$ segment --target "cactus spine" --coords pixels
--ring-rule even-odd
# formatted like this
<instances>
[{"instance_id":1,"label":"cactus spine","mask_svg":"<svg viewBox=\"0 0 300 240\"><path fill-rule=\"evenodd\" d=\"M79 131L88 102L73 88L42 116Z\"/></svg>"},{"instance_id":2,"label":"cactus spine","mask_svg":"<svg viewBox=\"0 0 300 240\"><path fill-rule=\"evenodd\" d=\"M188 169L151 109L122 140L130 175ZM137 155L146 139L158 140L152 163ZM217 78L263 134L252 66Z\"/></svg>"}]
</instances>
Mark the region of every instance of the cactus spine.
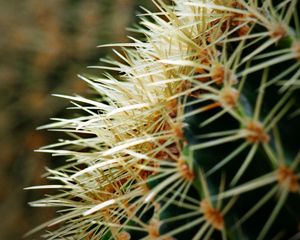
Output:
<instances>
[{"instance_id":1,"label":"cactus spine","mask_svg":"<svg viewBox=\"0 0 300 240\"><path fill-rule=\"evenodd\" d=\"M39 227L62 225L56 230L43 236L49 239L255 239L287 239L296 235L300 217L299 179L300 143L299 107L300 23L296 9L299 5L298 1L202 0L175 1L171 6L160 0L155 0L159 13L146 12L137 31L146 36L145 42L132 38L133 42L129 44L112 44L107 46L122 46L123 52L115 52L120 60L104 60L106 65L95 67L120 73L119 77L106 73L101 77L79 76L86 81L101 98L92 100L79 96L62 96L73 101L74 106L87 114L73 119L61 119L45 128L64 129L72 138L39 150L65 156L68 160L67 164L55 170L48 170L50 179L56 180L57 184L32 188L54 188L58 190L57 194L32 203L33 206L62 207L61 216Z\"/></svg>"}]
</instances>

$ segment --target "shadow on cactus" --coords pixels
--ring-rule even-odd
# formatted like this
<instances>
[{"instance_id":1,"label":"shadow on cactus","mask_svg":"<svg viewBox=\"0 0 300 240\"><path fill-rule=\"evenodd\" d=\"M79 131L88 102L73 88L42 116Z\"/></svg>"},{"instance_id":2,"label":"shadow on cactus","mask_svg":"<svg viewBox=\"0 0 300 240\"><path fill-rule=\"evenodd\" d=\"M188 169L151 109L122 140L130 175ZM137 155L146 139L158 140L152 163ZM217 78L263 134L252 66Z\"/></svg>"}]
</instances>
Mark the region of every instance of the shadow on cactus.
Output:
<instances>
[{"instance_id":1,"label":"shadow on cactus","mask_svg":"<svg viewBox=\"0 0 300 240\"><path fill-rule=\"evenodd\" d=\"M71 137L39 150L66 157L66 165L54 170L48 170L48 178L54 180L55 185L33 187L29 189L54 188L58 193L30 204L40 207L59 207L58 217L32 231L56 225L56 230L47 233L43 236L48 239L162 239L299 239L300 201L299 173L300 151L300 97L299 93L300 59L300 24L297 11L299 4L297 0L279 1L206 1L196 0L182 1L176 0L170 5L157 0L157 14L146 11L140 17L141 21L136 31L142 35L145 41L132 38L132 44L110 44L103 47L122 47L122 51L115 53L120 60L104 60L104 65L94 67L107 71L101 77L79 76L95 90L100 98L92 100L79 96L62 96L72 101L74 108L85 113L75 119L60 119L44 128L65 131Z\"/></svg>"}]
</instances>

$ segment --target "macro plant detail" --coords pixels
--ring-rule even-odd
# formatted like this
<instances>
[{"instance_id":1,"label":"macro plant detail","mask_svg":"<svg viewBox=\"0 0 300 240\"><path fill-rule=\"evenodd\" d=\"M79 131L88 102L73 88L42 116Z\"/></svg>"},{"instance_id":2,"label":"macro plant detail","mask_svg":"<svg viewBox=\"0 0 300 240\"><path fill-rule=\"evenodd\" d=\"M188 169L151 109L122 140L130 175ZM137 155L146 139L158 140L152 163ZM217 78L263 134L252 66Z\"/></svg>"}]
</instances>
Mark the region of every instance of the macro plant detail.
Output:
<instances>
[{"instance_id":1,"label":"macro plant detail","mask_svg":"<svg viewBox=\"0 0 300 240\"><path fill-rule=\"evenodd\" d=\"M133 38L131 43L109 44L101 47L121 47L121 51L114 51L118 59L103 59L104 65L93 67L107 71L101 77L79 76L94 89L97 97L93 100L79 96L61 96L72 101L75 109L86 113L72 119L59 119L43 128L67 132L70 137L50 146L43 147L39 150L67 158L66 164L54 170L48 169L47 177L56 184L44 186L36 186L28 189L57 189L57 193L30 204L40 207L59 207L59 216L32 231L57 225L57 229L46 233L44 237L48 239L115 239L119 240L136 239L297 239L299 235L300 212L299 179L300 148L299 144L300 130L299 80L300 72L300 24L297 9L300 3L296 0L277 1L217 0L175 0L169 5L161 0L154 0L159 12L153 13L144 9L139 26L135 31L141 34L145 40Z\"/></svg>"}]
</instances>

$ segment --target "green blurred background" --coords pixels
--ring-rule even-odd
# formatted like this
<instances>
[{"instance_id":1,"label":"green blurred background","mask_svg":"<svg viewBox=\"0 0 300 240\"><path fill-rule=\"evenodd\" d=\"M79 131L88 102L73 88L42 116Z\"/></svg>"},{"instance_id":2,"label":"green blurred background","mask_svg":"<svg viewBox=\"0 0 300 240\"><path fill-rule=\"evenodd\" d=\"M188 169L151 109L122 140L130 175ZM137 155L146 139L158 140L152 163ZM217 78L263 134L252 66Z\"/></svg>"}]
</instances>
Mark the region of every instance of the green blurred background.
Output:
<instances>
[{"instance_id":1,"label":"green blurred background","mask_svg":"<svg viewBox=\"0 0 300 240\"><path fill-rule=\"evenodd\" d=\"M69 114L65 109L69 104L67 100L52 97L51 93L56 93L72 95L73 93L86 94L87 90L87 85L75 76L79 73L91 73L85 66L98 64L98 59L108 53L109 49L101 48L96 48L97 45L114 42L128 42L126 27L131 26L136 22L136 14L140 5L152 7L151 0L30 0L0 0L0 128L0 213L2 217L0 225L0 240L8 240L21 239L24 233L54 216L55 212L51 209L36 209L28 206L28 202L41 198L46 193L42 191L23 191L23 187L45 184L46 180L41 177L45 170L45 166L52 167L58 164L50 155L32 152L44 145L55 142L59 136L56 132L36 131L36 127L50 122L49 117L63 117ZM38 234L26 238L29 239L41 239Z\"/></svg>"}]
</instances>

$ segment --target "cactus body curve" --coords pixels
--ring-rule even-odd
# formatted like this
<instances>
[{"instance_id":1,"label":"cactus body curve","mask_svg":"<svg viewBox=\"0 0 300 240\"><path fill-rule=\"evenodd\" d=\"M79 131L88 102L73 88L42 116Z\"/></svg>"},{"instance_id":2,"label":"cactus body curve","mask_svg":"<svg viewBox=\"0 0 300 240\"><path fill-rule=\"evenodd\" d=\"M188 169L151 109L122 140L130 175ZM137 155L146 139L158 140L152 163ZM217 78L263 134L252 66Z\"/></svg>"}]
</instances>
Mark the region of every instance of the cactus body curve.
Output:
<instances>
[{"instance_id":1,"label":"cactus body curve","mask_svg":"<svg viewBox=\"0 0 300 240\"><path fill-rule=\"evenodd\" d=\"M299 234L300 212L300 93L300 23L297 9L300 3L296 0L279 1L239 0L175 0L169 6L161 0L154 0L159 12L153 13L146 10L136 31L143 35L144 41L132 37L132 43L106 45L110 47L122 47L121 51L115 52L119 60L104 60L104 65L95 67L108 71L100 77L79 76L93 88L99 99L93 100L79 96L62 96L72 101L75 107L83 112L81 116L71 119L61 119L44 127L66 131L71 137L39 150L66 157L67 161L64 166L54 170L48 170L48 177L57 184L30 188L57 188L57 194L32 203L33 206L60 207L59 216L34 230L55 225L60 226L54 231L48 232L43 236L48 239L162 239L296 239Z\"/></svg>"}]
</instances>

